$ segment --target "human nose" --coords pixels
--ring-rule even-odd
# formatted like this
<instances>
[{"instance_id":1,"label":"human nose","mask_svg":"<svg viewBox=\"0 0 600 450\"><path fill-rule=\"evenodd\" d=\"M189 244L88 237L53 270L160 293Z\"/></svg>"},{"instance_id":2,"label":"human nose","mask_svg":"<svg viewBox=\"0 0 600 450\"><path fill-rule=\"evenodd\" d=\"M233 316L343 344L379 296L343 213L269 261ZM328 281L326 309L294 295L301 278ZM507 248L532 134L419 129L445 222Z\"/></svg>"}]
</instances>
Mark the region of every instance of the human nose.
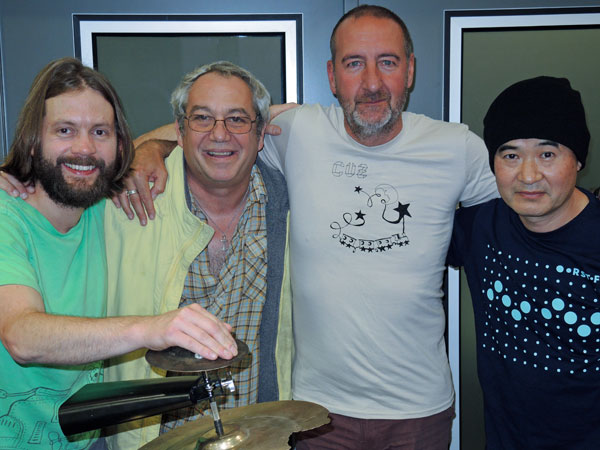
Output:
<instances>
[{"instance_id":1,"label":"human nose","mask_svg":"<svg viewBox=\"0 0 600 450\"><path fill-rule=\"evenodd\" d=\"M225 119L216 119L213 127L211 131L210 135L213 140L220 141L224 141L229 139L230 134L225 125Z\"/></svg>"},{"instance_id":2,"label":"human nose","mask_svg":"<svg viewBox=\"0 0 600 450\"><path fill-rule=\"evenodd\" d=\"M538 168L537 163L534 158L525 158L522 163L520 167L519 174L519 180L526 184L532 184L540 180L542 175Z\"/></svg>"},{"instance_id":3,"label":"human nose","mask_svg":"<svg viewBox=\"0 0 600 450\"><path fill-rule=\"evenodd\" d=\"M363 86L369 91L374 92L379 90L382 84L380 72L375 64L367 64L363 73Z\"/></svg>"},{"instance_id":4,"label":"human nose","mask_svg":"<svg viewBox=\"0 0 600 450\"><path fill-rule=\"evenodd\" d=\"M87 133L79 133L76 137L73 142L72 148L72 152L78 154L94 154L96 151L95 143L91 136Z\"/></svg>"}]
</instances>

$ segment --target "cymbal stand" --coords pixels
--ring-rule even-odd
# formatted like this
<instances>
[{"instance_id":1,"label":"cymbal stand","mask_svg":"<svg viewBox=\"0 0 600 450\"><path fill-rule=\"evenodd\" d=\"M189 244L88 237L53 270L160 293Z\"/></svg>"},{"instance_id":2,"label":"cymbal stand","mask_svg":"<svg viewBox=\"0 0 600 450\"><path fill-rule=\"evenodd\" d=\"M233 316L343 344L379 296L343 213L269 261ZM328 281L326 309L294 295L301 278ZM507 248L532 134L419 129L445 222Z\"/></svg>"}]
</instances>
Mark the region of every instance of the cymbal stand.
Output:
<instances>
[{"instance_id":1,"label":"cymbal stand","mask_svg":"<svg viewBox=\"0 0 600 450\"><path fill-rule=\"evenodd\" d=\"M227 389L231 393L235 392L235 386L230 372L228 370L227 377L223 380L218 380L212 381L206 371L202 371L202 376L204 380L204 388L208 396L209 401L216 433L218 437L222 437L224 435L224 431L216 399L213 393L215 389L220 389L223 393Z\"/></svg>"}]
</instances>

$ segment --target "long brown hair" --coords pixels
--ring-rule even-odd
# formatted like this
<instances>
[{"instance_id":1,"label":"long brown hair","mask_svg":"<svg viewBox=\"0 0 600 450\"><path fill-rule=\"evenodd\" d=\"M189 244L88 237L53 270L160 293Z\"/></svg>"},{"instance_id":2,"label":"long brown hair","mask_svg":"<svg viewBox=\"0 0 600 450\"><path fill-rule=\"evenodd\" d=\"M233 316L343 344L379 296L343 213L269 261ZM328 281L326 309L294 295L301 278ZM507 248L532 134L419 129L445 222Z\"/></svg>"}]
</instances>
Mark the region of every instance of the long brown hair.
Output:
<instances>
[{"instance_id":1,"label":"long brown hair","mask_svg":"<svg viewBox=\"0 0 600 450\"><path fill-rule=\"evenodd\" d=\"M87 88L95 90L107 100L113 108L115 117L115 127L117 138L117 154L115 162L115 177L111 180L110 191L111 195L123 189L123 179L128 173L134 154L133 145L128 125L126 121L120 99L108 80L100 73L84 65L78 60L74 58L62 58L51 62L42 69L34 80L18 119L15 136L4 164L0 165L0 170L10 173L22 182L35 182L36 177L32 167L32 151L39 151L41 144L41 135L43 118L45 113L45 100L72 91Z\"/></svg>"}]
</instances>

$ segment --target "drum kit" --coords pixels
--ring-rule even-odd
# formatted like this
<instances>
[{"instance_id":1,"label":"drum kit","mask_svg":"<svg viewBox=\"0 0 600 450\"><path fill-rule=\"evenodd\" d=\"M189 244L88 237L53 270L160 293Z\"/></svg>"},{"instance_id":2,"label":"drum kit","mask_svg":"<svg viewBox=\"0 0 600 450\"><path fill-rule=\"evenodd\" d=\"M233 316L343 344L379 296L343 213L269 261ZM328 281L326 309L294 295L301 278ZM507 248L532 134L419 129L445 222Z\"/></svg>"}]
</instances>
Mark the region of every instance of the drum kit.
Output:
<instances>
[{"instance_id":1,"label":"drum kit","mask_svg":"<svg viewBox=\"0 0 600 450\"><path fill-rule=\"evenodd\" d=\"M215 360L202 359L193 353L179 347L173 347L160 351L149 350L146 354L146 361L153 366L165 370L186 373L200 373L192 376L178 376L154 379L101 383L86 385L67 400L59 409L59 422L64 434L69 435L152 416L205 401L209 402L211 414L190 422L164 434L143 446L144 450L189 449L193 450L264 449L289 449L290 434L316 428L329 422L327 410L318 404L295 400L267 402L220 411L215 397L235 392L235 385L229 370L224 377L215 377L211 372L229 367L243 359L249 352L247 345L237 339L238 355L229 360L219 358Z\"/></svg>"}]
</instances>

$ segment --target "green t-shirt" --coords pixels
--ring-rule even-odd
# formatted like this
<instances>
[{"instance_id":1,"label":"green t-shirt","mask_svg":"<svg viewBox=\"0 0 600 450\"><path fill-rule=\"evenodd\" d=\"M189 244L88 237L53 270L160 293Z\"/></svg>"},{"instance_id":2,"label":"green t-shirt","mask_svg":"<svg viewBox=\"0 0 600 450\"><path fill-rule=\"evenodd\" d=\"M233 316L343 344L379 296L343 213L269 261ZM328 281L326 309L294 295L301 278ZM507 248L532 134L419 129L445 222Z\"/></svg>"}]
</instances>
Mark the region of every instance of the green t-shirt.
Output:
<instances>
[{"instance_id":1,"label":"green t-shirt","mask_svg":"<svg viewBox=\"0 0 600 450\"><path fill-rule=\"evenodd\" d=\"M85 210L78 224L66 234L59 233L41 213L19 198L13 198L0 190L0 285L12 284L28 286L40 292L47 313L100 318L106 316L106 280L107 276L103 220L105 201ZM58 420L58 410L61 404L85 384L102 381L102 363L98 362L79 366L57 366L33 364L20 365L14 361L3 345L0 345L0 448L21 449L87 449L99 432L84 433L67 439L61 430Z\"/></svg>"}]
</instances>

